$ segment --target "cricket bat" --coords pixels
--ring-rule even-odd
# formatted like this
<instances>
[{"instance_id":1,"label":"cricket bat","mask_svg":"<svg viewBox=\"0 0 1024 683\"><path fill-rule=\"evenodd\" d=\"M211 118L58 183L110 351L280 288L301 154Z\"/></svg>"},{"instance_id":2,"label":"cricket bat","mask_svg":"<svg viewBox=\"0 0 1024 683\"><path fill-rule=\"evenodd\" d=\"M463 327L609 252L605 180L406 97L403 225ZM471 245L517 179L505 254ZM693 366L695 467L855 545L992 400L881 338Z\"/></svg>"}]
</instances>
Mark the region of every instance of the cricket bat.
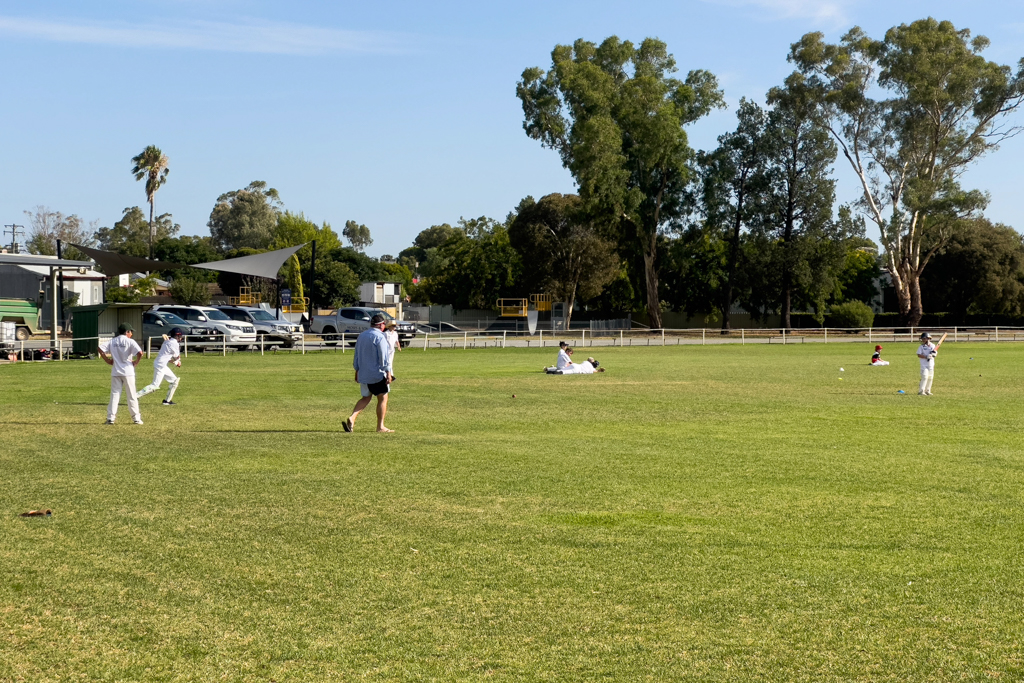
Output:
<instances>
[{"instance_id":1,"label":"cricket bat","mask_svg":"<svg viewBox=\"0 0 1024 683\"><path fill-rule=\"evenodd\" d=\"M943 334L939 340L936 345L936 350L940 347L948 335L948 333L943 333Z\"/></svg>"}]
</instances>

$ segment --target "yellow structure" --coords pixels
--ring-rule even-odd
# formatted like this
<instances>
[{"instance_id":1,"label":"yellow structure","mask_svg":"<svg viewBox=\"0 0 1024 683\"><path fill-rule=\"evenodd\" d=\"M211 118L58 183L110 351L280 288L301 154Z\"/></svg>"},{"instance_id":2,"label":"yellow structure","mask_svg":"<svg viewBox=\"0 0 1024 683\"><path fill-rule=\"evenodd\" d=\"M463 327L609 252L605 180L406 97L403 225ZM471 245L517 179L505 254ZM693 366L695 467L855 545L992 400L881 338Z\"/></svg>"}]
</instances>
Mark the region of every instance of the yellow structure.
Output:
<instances>
[{"instance_id":1,"label":"yellow structure","mask_svg":"<svg viewBox=\"0 0 1024 683\"><path fill-rule=\"evenodd\" d=\"M530 294L530 303L538 312L551 311L552 305L551 294Z\"/></svg>"},{"instance_id":2,"label":"yellow structure","mask_svg":"<svg viewBox=\"0 0 1024 683\"><path fill-rule=\"evenodd\" d=\"M239 297L229 297L229 304L233 305L254 306L259 306L262 302L262 294L258 292L253 294L250 287L243 287L245 286L239 288Z\"/></svg>"},{"instance_id":3,"label":"yellow structure","mask_svg":"<svg viewBox=\"0 0 1024 683\"><path fill-rule=\"evenodd\" d=\"M307 311L309 306L309 297L292 297L290 306L282 306L281 309L283 313L303 313Z\"/></svg>"},{"instance_id":4,"label":"yellow structure","mask_svg":"<svg viewBox=\"0 0 1024 683\"><path fill-rule=\"evenodd\" d=\"M527 299L519 299L508 298L497 300L497 307L502 317L521 317L525 318L527 315Z\"/></svg>"}]
</instances>

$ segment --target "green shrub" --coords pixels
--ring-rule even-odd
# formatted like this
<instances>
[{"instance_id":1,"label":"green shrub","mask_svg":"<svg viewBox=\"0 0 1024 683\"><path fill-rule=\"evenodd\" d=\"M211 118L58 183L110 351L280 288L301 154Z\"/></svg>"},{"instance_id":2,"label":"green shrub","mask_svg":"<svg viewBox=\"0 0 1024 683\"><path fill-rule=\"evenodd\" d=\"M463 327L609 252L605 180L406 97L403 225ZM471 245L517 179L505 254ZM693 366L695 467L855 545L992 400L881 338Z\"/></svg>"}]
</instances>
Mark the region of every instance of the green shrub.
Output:
<instances>
[{"instance_id":1,"label":"green shrub","mask_svg":"<svg viewBox=\"0 0 1024 683\"><path fill-rule=\"evenodd\" d=\"M211 298L210 292L205 283L199 282L190 278L180 277L174 280L169 289L171 295L175 302L180 305L209 305Z\"/></svg>"},{"instance_id":2,"label":"green shrub","mask_svg":"<svg viewBox=\"0 0 1024 683\"><path fill-rule=\"evenodd\" d=\"M870 306L860 301L848 301L831 307L830 315L835 326L842 328L865 328L873 326L874 318L874 312Z\"/></svg>"}]
</instances>

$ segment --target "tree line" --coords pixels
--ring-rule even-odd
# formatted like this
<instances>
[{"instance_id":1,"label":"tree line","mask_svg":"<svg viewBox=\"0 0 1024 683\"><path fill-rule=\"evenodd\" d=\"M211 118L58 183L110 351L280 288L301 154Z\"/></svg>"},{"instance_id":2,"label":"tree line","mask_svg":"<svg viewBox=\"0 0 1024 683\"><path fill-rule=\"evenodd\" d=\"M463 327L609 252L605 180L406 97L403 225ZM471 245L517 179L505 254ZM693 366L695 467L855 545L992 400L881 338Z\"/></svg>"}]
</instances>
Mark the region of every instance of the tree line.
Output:
<instances>
[{"instance_id":1,"label":"tree line","mask_svg":"<svg viewBox=\"0 0 1024 683\"><path fill-rule=\"evenodd\" d=\"M191 264L318 240L314 307L336 306L354 302L360 280L398 280L413 302L491 309L497 299L545 292L576 307L604 313L643 312L653 327L662 327L662 310L682 312L728 330L737 306L763 321L775 314L789 328L795 311L809 311L820 323L831 310L863 311L883 295L877 283L884 272L904 324L917 325L925 311L1021 315L1024 304L1024 243L1018 232L983 217L989 195L960 183L966 168L1020 130L1008 118L1024 101L1024 59L1015 70L983 58L988 39L932 18L894 27L877 40L855 27L834 44L811 32L790 46L791 74L760 101L740 100L736 128L719 136L714 150L692 150L685 128L725 104L716 76L698 68L681 77L666 44L651 37L637 44L611 37L598 44L583 40L553 48L549 69L527 68L516 86L527 135L556 152L575 180L577 194L523 198L503 220L481 217L427 227L396 257L369 258L362 251L372 243L369 227L348 220L341 234L285 209L277 192L261 180L220 196L210 214L209 237L180 236L170 214L154 215L155 195L168 176L168 158L153 145L133 159L132 175L144 183L150 216L132 206L112 228L97 228L87 237L106 249ZM859 182L860 197L850 205L836 206L835 164L847 164ZM294 293L302 292L311 254L308 245L285 267L283 277ZM178 283L208 280L216 274L197 270L166 274ZM32 220L49 226L37 234L55 235L53 212L37 211ZM241 285L238 275L220 275L225 291ZM84 233L80 220L56 214L57 219ZM263 282L246 283L274 297L277 289ZM878 230L879 245L867 238L867 224Z\"/></svg>"}]
</instances>

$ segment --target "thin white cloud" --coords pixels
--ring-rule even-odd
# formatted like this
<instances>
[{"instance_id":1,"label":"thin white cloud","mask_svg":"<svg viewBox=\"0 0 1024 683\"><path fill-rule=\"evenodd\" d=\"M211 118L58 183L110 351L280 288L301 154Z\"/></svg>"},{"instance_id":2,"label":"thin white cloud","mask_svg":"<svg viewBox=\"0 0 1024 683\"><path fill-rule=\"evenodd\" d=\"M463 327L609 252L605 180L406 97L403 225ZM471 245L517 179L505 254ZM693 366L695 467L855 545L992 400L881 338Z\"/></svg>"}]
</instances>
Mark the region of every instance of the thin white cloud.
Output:
<instances>
[{"instance_id":1,"label":"thin white cloud","mask_svg":"<svg viewBox=\"0 0 1024 683\"><path fill-rule=\"evenodd\" d=\"M737 7L750 7L761 11L764 15L772 18L791 19L807 19L832 24L841 24L847 22L846 7L850 4L850 0L702 0L707 3Z\"/></svg>"},{"instance_id":2,"label":"thin white cloud","mask_svg":"<svg viewBox=\"0 0 1024 683\"><path fill-rule=\"evenodd\" d=\"M400 37L393 33L343 30L288 23L251 20L235 23L200 21L136 24L121 22L54 21L0 15L0 35L4 34L48 41L121 47L205 50L244 53L260 53L294 55L318 55L347 52L368 53L388 53L405 52Z\"/></svg>"}]
</instances>

